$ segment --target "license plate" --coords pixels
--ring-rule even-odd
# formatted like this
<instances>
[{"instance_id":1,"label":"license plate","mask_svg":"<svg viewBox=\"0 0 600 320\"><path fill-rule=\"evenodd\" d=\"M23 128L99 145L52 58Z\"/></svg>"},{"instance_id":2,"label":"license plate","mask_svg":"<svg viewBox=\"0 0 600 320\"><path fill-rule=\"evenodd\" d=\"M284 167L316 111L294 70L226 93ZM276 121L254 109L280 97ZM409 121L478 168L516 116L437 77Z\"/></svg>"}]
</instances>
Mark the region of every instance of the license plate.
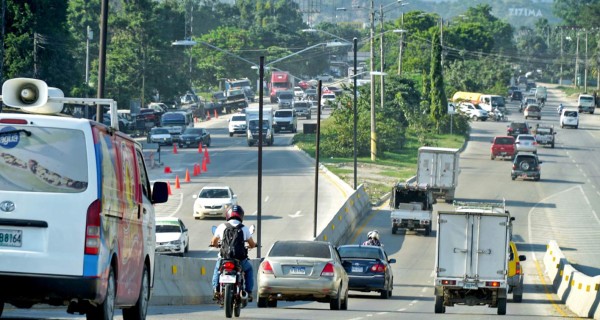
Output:
<instances>
[{"instance_id":1,"label":"license plate","mask_svg":"<svg viewBox=\"0 0 600 320\"><path fill-rule=\"evenodd\" d=\"M501 152L500 155L505 156L507 155L507 152Z\"/></svg>"},{"instance_id":2,"label":"license plate","mask_svg":"<svg viewBox=\"0 0 600 320\"><path fill-rule=\"evenodd\" d=\"M351 272L356 273L361 273L363 272L363 268L361 267L354 267L354 265L351 269Z\"/></svg>"},{"instance_id":3,"label":"license plate","mask_svg":"<svg viewBox=\"0 0 600 320\"><path fill-rule=\"evenodd\" d=\"M0 246L7 247L21 247L22 245L22 230L14 230L0 229Z\"/></svg>"},{"instance_id":4,"label":"license plate","mask_svg":"<svg viewBox=\"0 0 600 320\"><path fill-rule=\"evenodd\" d=\"M219 280L220 283L235 283L236 281L236 276L234 275L226 275L222 274L224 275L220 275Z\"/></svg>"},{"instance_id":5,"label":"license plate","mask_svg":"<svg viewBox=\"0 0 600 320\"><path fill-rule=\"evenodd\" d=\"M477 285L474 283L465 283L463 287L465 289L478 289Z\"/></svg>"},{"instance_id":6,"label":"license plate","mask_svg":"<svg viewBox=\"0 0 600 320\"><path fill-rule=\"evenodd\" d=\"M291 267L290 271L289 272L290 274L301 275L305 275L306 271L305 272L305 267Z\"/></svg>"}]
</instances>

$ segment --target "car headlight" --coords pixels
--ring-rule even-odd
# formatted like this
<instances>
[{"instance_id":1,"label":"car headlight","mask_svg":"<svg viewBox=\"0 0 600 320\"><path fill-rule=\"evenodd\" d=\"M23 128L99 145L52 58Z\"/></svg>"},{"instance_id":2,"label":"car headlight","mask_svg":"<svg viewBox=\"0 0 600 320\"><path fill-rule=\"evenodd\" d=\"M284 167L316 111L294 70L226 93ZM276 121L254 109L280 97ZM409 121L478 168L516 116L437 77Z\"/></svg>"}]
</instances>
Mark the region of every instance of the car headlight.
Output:
<instances>
[{"instance_id":1,"label":"car headlight","mask_svg":"<svg viewBox=\"0 0 600 320\"><path fill-rule=\"evenodd\" d=\"M168 242L173 245L181 245L181 240L175 240L173 241Z\"/></svg>"}]
</instances>

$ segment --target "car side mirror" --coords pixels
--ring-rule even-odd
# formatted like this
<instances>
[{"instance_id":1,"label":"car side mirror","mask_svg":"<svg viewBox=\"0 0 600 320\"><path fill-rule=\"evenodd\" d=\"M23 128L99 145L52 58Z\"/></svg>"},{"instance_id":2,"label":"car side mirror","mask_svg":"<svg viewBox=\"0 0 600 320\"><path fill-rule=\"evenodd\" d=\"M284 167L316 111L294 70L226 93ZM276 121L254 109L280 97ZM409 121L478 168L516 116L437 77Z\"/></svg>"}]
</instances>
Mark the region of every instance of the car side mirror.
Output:
<instances>
[{"instance_id":1,"label":"car side mirror","mask_svg":"<svg viewBox=\"0 0 600 320\"><path fill-rule=\"evenodd\" d=\"M234 194L232 197L233 199L237 199L237 195Z\"/></svg>"},{"instance_id":2,"label":"car side mirror","mask_svg":"<svg viewBox=\"0 0 600 320\"><path fill-rule=\"evenodd\" d=\"M392 258L393 259L389 259L388 262L389 263L391 264L396 263L396 259Z\"/></svg>"},{"instance_id":3,"label":"car side mirror","mask_svg":"<svg viewBox=\"0 0 600 320\"><path fill-rule=\"evenodd\" d=\"M526 256L524 255L519 255L519 260L522 261L526 261Z\"/></svg>"}]
</instances>

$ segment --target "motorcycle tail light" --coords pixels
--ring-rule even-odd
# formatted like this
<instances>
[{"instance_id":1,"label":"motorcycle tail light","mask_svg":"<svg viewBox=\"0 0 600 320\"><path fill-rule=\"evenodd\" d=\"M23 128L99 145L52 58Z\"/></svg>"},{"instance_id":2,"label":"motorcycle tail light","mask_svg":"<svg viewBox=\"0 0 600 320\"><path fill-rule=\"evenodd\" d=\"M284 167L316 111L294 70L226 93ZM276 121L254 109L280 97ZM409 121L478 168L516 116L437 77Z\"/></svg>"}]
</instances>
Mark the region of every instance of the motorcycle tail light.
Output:
<instances>
[{"instance_id":1,"label":"motorcycle tail light","mask_svg":"<svg viewBox=\"0 0 600 320\"><path fill-rule=\"evenodd\" d=\"M235 264L233 262L228 261L224 263L223 264L223 269L227 271L233 271L235 268Z\"/></svg>"}]
</instances>

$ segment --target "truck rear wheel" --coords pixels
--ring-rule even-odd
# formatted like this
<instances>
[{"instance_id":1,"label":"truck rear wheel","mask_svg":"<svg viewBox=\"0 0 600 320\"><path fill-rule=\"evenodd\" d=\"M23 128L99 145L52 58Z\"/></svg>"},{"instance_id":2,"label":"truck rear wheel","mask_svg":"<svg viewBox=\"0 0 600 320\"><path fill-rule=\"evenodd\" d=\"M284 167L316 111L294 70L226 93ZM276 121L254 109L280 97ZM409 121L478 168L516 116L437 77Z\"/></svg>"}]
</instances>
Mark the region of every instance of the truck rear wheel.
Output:
<instances>
[{"instance_id":1,"label":"truck rear wheel","mask_svg":"<svg viewBox=\"0 0 600 320\"><path fill-rule=\"evenodd\" d=\"M392 229L392 234L396 234L396 233L398 229L398 227L397 226L393 226Z\"/></svg>"},{"instance_id":2,"label":"truck rear wheel","mask_svg":"<svg viewBox=\"0 0 600 320\"><path fill-rule=\"evenodd\" d=\"M504 315L506 314L506 310L507 300L506 298L498 298L497 314L500 315Z\"/></svg>"},{"instance_id":3,"label":"truck rear wheel","mask_svg":"<svg viewBox=\"0 0 600 320\"><path fill-rule=\"evenodd\" d=\"M435 310L434 310L436 314L443 313L445 313L445 307L443 304L443 296L436 296L435 301Z\"/></svg>"}]
</instances>

